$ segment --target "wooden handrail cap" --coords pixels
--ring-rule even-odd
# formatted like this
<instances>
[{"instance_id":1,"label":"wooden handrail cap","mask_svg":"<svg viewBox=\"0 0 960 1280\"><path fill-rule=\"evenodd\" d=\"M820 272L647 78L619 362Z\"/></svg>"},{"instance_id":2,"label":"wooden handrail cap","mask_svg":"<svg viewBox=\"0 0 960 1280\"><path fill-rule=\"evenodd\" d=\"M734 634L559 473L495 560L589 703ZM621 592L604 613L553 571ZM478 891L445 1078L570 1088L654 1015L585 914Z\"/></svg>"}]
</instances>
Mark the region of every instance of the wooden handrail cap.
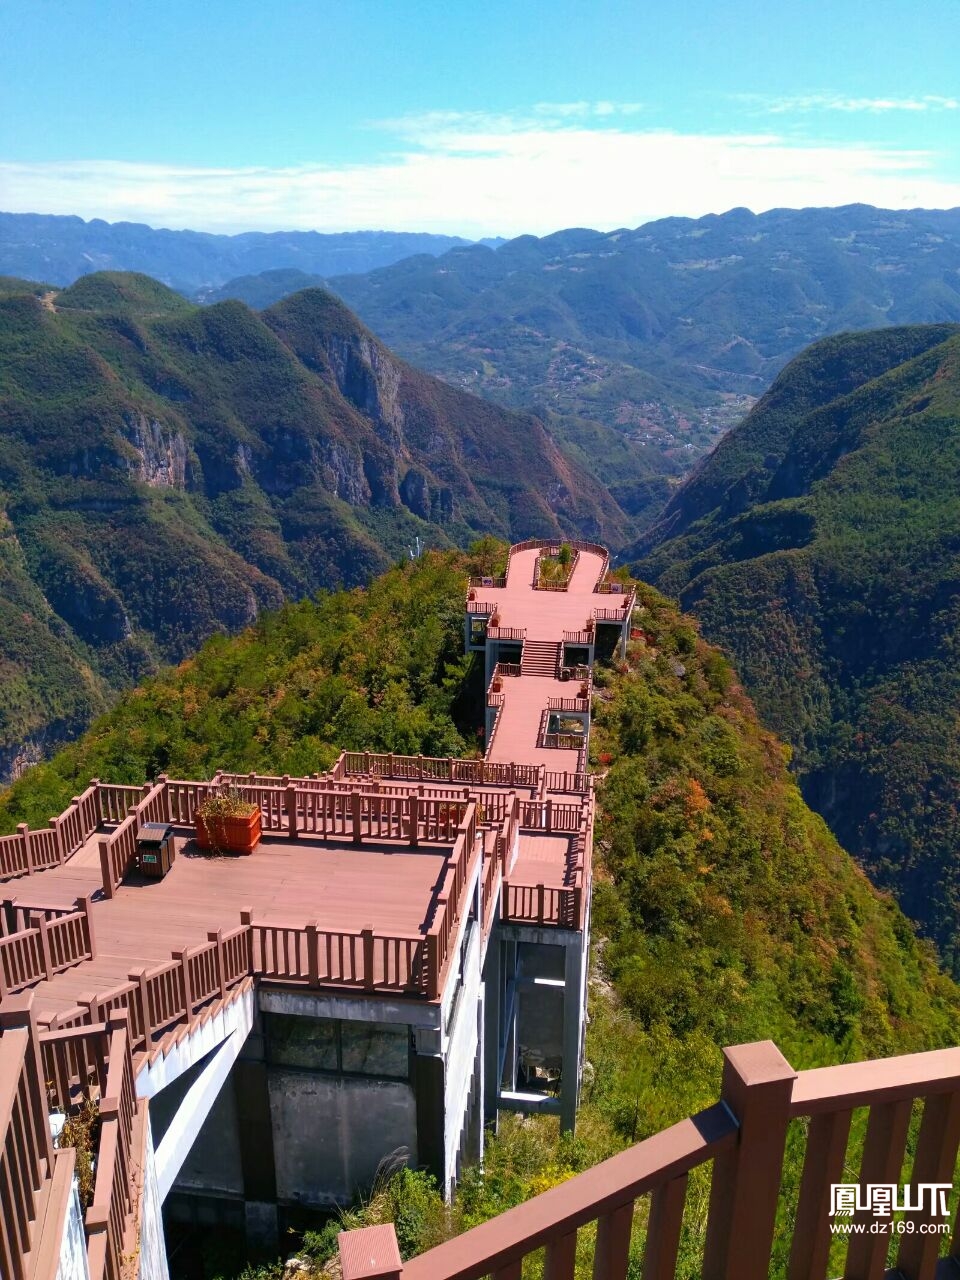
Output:
<instances>
[{"instance_id":1,"label":"wooden handrail cap","mask_svg":"<svg viewBox=\"0 0 960 1280\"><path fill-rule=\"evenodd\" d=\"M385 1224L339 1233L338 1240L343 1280L400 1280L403 1268L393 1224Z\"/></svg>"},{"instance_id":2,"label":"wooden handrail cap","mask_svg":"<svg viewBox=\"0 0 960 1280\"><path fill-rule=\"evenodd\" d=\"M728 1068L732 1069L743 1083L747 1085L770 1083L796 1079L797 1073L783 1055L775 1043L770 1040L756 1042L724 1048L723 1052Z\"/></svg>"}]
</instances>

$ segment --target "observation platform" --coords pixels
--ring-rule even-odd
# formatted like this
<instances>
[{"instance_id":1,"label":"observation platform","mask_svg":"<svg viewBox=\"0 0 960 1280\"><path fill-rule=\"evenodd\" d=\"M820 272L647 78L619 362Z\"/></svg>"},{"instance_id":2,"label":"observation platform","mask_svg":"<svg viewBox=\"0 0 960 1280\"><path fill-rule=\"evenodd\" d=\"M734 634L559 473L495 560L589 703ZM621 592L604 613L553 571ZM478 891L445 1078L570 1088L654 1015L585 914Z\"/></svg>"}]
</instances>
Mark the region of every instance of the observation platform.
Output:
<instances>
[{"instance_id":1,"label":"observation platform","mask_svg":"<svg viewBox=\"0 0 960 1280\"><path fill-rule=\"evenodd\" d=\"M421 938L432 924L453 844L412 849L402 842L349 844L266 836L252 855L216 855L197 847L192 833L183 827L175 837L176 855L169 874L157 881L129 871L111 899L102 896L98 842L103 836L96 832L66 864L43 875L35 886L28 881L8 886L9 895L21 910L72 910L78 897L95 894L89 910L97 954L35 986L35 1005L42 1016L62 1014L75 1007L83 996L106 992L126 983L132 970L168 962L173 952L207 944L209 932L234 930L245 912L252 912L259 926L301 930L310 921L326 936L345 937L369 930L395 938ZM381 963L372 977L375 986L383 984L386 976Z\"/></svg>"}]
</instances>

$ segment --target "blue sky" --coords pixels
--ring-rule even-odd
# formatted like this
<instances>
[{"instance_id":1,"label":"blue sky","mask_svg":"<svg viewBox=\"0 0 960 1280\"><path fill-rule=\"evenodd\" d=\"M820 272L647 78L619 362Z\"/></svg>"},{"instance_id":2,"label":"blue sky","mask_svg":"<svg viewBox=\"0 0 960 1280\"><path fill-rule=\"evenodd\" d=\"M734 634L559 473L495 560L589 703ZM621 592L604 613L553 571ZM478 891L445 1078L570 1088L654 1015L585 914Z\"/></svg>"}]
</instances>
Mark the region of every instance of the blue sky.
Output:
<instances>
[{"instance_id":1,"label":"blue sky","mask_svg":"<svg viewBox=\"0 0 960 1280\"><path fill-rule=\"evenodd\" d=\"M0 0L0 208L228 231L293 227L341 230L374 227L480 235L546 232L573 224L612 228L673 214L694 216L739 205L755 208L862 201L895 207L960 205L960 7L955 0L793 0L659 0L552 0L317 0Z\"/></svg>"}]
</instances>

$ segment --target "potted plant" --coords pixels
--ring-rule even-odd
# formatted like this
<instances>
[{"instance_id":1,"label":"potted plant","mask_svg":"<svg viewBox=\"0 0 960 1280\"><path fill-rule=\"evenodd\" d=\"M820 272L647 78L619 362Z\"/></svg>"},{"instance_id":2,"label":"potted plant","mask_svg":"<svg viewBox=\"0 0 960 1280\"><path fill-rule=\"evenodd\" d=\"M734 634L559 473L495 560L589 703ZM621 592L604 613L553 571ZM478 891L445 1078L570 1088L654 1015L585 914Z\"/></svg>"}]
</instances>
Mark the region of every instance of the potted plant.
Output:
<instances>
[{"instance_id":1,"label":"potted plant","mask_svg":"<svg viewBox=\"0 0 960 1280\"><path fill-rule=\"evenodd\" d=\"M247 855L254 851L261 839L261 812L259 806L243 799L237 792L210 792L198 805L195 816L197 845L201 848Z\"/></svg>"}]
</instances>

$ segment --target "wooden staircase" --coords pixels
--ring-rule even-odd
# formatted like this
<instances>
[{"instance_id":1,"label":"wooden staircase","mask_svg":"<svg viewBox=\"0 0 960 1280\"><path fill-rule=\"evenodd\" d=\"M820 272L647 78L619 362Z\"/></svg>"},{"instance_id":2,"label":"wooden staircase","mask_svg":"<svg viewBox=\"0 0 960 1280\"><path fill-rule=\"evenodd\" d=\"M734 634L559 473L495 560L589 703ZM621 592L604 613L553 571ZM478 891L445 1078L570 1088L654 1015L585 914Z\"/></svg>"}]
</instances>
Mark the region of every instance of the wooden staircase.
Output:
<instances>
[{"instance_id":1,"label":"wooden staircase","mask_svg":"<svg viewBox=\"0 0 960 1280\"><path fill-rule=\"evenodd\" d=\"M562 656L562 644L550 641L526 641L523 646L521 661L521 675L526 676L538 676L556 679L560 667Z\"/></svg>"}]
</instances>

